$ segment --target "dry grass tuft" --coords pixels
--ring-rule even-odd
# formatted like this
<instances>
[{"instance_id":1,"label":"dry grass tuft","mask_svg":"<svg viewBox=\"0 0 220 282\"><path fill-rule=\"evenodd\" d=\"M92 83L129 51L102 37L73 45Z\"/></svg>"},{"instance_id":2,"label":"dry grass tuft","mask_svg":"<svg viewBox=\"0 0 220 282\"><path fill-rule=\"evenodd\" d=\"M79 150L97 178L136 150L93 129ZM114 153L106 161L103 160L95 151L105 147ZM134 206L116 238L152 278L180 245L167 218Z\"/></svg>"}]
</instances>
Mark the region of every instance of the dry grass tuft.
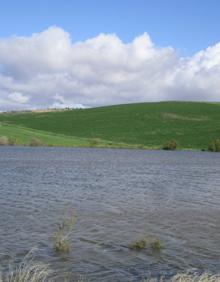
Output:
<instances>
[{"instance_id":1,"label":"dry grass tuft","mask_svg":"<svg viewBox=\"0 0 220 282\"><path fill-rule=\"evenodd\" d=\"M162 277L158 279L159 278L150 278L143 281L144 282L220 282L220 275L213 275L206 273L200 274L202 275L194 274L189 274L185 273L187 274L178 274L168 279Z\"/></svg>"},{"instance_id":2,"label":"dry grass tuft","mask_svg":"<svg viewBox=\"0 0 220 282\"><path fill-rule=\"evenodd\" d=\"M25 257L21 263L21 264L16 267L17 266L10 266L8 272L4 274L0 275L0 282L40 282L53 281L49 279L52 273L52 272L47 264L42 263L34 261L33 256L33 252L29 252Z\"/></svg>"},{"instance_id":3,"label":"dry grass tuft","mask_svg":"<svg viewBox=\"0 0 220 282\"><path fill-rule=\"evenodd\" d=\"M220 276L218 275L212 275L205 273L206 274L199 275L181 274L174 276L172 280L174 282L220 282Z\"/></svg>"},{"instance_id":4,"label":"dry grass tuft","mask_svg":"<svg viewBox=\"0 0 220 282\"><path fill-rule=\"evenodd\" d=\"M27 254L19 266L11 266L7 272L8 273L0 273L0 282L84 282L88 281L87 277L81 275L74 278L62 278L56 275L50 268L48 264L41 263L34 260L33 251L32 251ZM178 274L168 279L163 277L157 278L149 278L141 281L144 282L220 282L220 274L216 275L212 275L207 273L200 274L194 274L184 273L182 274Z\"/></svg>"}]
</instances>

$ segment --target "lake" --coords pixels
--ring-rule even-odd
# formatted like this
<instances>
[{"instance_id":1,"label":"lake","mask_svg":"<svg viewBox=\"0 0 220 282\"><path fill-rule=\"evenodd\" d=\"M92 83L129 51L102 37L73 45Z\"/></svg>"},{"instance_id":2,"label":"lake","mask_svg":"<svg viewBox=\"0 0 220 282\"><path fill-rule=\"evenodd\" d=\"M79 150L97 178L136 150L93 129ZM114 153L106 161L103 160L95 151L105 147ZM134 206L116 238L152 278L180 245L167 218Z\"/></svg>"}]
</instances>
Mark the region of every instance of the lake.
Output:
<instances>
[{"instance_id":1,"label":"lake","mask_svg":"<svg viewBox=\"0 0 220 282\"><path fill-rule=\"evenodd\" d=\"M61 275L65 273L83 274L91 281L139 281L150 276L157 277L161 275L168 277L181 272L191 271L220 273L220 154L204 152L176 151L175 152L115 149L95 149L4 147L0 147L0 264L4 267L11 258L19 262L29 250L37 246L36 259L41 261L48 262L55 271ZM67 209L77 211L77 223L71 237L72 243L72 251L67 254L59 254L54 251L51 238ZM165 247L160 253L149 249L137 251L128 248L129 243L146 236L154 236L160 239Z\"/></svg>"}]
</instances>

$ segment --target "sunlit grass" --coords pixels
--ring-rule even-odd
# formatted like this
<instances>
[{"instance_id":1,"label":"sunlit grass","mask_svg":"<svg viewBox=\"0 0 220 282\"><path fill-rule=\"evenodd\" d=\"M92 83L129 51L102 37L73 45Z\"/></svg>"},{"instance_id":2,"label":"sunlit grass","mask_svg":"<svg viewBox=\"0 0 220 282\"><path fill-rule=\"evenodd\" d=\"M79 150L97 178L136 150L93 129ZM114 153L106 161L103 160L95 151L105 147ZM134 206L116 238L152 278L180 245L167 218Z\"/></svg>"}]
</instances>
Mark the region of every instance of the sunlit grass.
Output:
<instances>
[{"instance_id":1,"label":"sunlit grass","mask_svg":"<svg viewBox=\"0 0 220 282\"><path fill-rule=\"evenodd\" d=\"M76 110L68 110L48 112L43 112L16 113L0 114L0 123L10 126L9 131L6 135L6 128L0 126L0 135L8 136L17 134L20 144L22 140L27 139L25 133L30 134L27 129L32 130L32 137L34 132L40 135L36 136L41 139L45 145L49 144L67 146L72 146L77 143L81 146L85 146L89 147L92 139L99 139L98 146L106 146L111 142L120 147L137 146L138 144L147 148L157 149L162 148L165 143L173 139L179 144L178 149L200 149L207 148L211 140L220 139L219 123L220 117L219 105L212 103L186 102L168 102L131 104ZM21 130L15 132L15 126L19 126ZM26 131L21 131L23 127Z\"/></svg>"},{"instance_id":2,"label":"sunlit grass","mask_svg":"<svg viewBox=\"0 0 220 282\"><path fill-rule=\"evenodd\" d=\"M78 137L59 134L46 131L39 130L28 128L21 126L4 123L0 123L0 145L20 145L37 146L41 145L45 146L68 147L75 147L88 148L92 147L103 148L131 148L133 149L141 147L144 148L148 148L137 144L128 144L120 142L114 142L107 140L96 138L84 138Z\"/></svg>"}]
</instances>

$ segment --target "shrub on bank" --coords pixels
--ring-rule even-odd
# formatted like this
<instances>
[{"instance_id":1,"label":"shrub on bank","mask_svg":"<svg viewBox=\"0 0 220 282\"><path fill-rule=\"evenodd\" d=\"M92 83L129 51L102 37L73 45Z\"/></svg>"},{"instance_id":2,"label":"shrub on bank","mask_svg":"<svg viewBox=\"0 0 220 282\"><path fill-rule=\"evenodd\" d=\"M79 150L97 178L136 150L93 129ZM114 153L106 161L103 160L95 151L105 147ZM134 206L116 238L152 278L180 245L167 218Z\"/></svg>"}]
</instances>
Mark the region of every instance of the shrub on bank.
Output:
<instances>
[{"instance_id":1,"label":"shrub on bank","mask_svg":"<svg viewBox=\"0 0 220 282\"><path fill-rule=\"evenodd\" d=\"M11 146L13 146L17 144L18 142L18 140L16 138L10 137L8 139L8 144Z\"/></svg>"},{"instance_id":2,"label":"shrub on bank","mask_svg":"<svg viewBox=\"0 0 220 282\"><path fill-rule=\"evenodd\" d=\"M8 139L6 136L0 136L0 145L5 146L3 145L8 145L9 144L9 140Z\"/></svg>"},{"instance_id":3,"label":"shrub on bank","mask_svg":"<svg viewBox=\"0 0 220 282\"><path fill-rule=\"evenodd\" d=\"M97 147L99 145L99 141L96 139L93 139L89 140L89 146L92 147Z\"/></svg>"},{"instance_id":4,"label":"shrub on bank","mask_svg":"<svg viewBox=\"0 0 220 282\"><path fill-rule=\"evenodd\" d=\"M214 152L220 152L220 139L216 139L212 141L211 141L208 147L208 150Z\"/></svg>"},{"instance_id":5,"label":"shrub on bank","mask_svg":"<svg viewBox=\"0 0 220 282\"><path fill-rule=\"evenodd\" d=\"M163 145L162 149L165 150L176 150L178 146L177 142L175 140L171 140L169 141Z\"/></svg>"},{"instance_id":6,"label":"shrub on bank","mask_svg":"<svg viewBox=\"0 0 220 282\"><path fill-rule=\"evenodd\" d=\"M43 142L39 139L35 137L34 137L30 139L29 145L32 146L42 146L43 144Z\"/></svg>"},{"instance_id":7,"label":"shrub on bank","mask_svg":"<svg viewBox=\"0 0 220 282\"><path fill-rule=\"evenodd\" d=\"M17 144L17 139L12 137L2 136L0 136L0 145L8 145L12 146Z\"/></svg>"}]
</instances>

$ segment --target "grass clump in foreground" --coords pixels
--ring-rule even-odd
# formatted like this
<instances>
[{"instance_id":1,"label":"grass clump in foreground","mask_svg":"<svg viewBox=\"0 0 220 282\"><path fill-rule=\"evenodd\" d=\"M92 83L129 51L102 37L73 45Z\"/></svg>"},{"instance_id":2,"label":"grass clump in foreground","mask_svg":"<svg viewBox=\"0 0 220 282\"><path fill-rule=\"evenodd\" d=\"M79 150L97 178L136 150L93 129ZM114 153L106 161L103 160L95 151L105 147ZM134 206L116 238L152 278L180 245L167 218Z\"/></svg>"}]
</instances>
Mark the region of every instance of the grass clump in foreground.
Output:
<instances>
[{"instance_id":1,"label":"grass clump in foreground","mask_svg":"<svg viewBox=\"0 0 220 282\"><path fill-rule=\"evenodd\" d=\"M11 264L8 269L3 272L0 271L0 282L62 282L86 282L87 280L85 276L79 275L68 273L62 274L56 273L50 268L49 264L43 263L35 260L34 257L35 248L27 254L19 265Z\"/></svg>"},{"instance_id":2,"label":"grass clump in foreground","mask_svg":"<svg viewBox=\"0 0 220 282\"><path fill-rule=\"evenodd\" d=\"M55 274L51 269L49 265L35 260L34 261L33 250L26 255L21 263L17 266L11 265L7 271L0 273L0 282L62 282L85 282L89 280L84 276L74 277L74 279L69 277L65 274L64 277L60 276L59 274ZM207 273L199 274L195 274L183 273L181 274L177 274L170 278L160 277L154 278L152 277L142 280L142 282L154 282L158 281L163 282L220 282L220 274L212 275Z\"/></svg>"},{"instance_id":3,"label":"grass clump in foreground","mask_svg":"<svg viewBox=\"0 0 220 282\"><path fill-rule=\"evenodd\" d=\"M148 248L149 248L155 251L161 251L164 247L161 241L162 240L156 239L147 238L143 238L139 240L137 240L135 241L130 244L129 243L129 248L135 250L142 250Z\"/></svg>"},{"instance_id":4,"label":"grass clump in foreground","mask_svg":"<svg viewBox=\"0 0 220 282\"><path fill-rule=\"evenodd\" d=\"M39 262L34 261L32 251L25 256L25 257L21 263L17 267L12 266L10 267L8 272L6 273L0 273L0 282L39 282L52 281L50 279L52 272L47 264L46 264Z\"/></svg>"},{"instance_id":5,"label":"grass clump in foreground","mask_svg":"<svg viewBox=\"0 0 220 282\"><path fill-rule=\"evenodd\" d=\"M178 146L177 141L173 140L171 140L169 141L163 145L162 149L165 150L176 150Z\"/></svg>"},{"instance_id":6,"label":"grass clump in foreground","mask_svg":"<svg viewBox=\"0 0 220 282\"><path fill-rule=\"evenodd\" d=\"M220 152L220 139L216 139L212 141L209 145L208 150L212 152Z\"/></svg>"},{"instance_id":7,"label":"grass clump in foreground","mask_svg":"<svg viewBox=\"0 0 220 282\"><path fill-rule=\"evenodd\" d=\"M143 280L143 282L158 282L156 281L165 282L220 282L220 275L213 275L206 273L200 274L202 275L194 274L190 274L187 273L183 274L178 274L168 279L164 278L165 277L155 278L151 278Z\"/></svg>"},{"instance_id":8,"label":"grass clump in foreground","mask_svg":"<svg viewBox=\"0 0 220 282\"><path fill-rule=\"evenodd\" d=\"M66 216L58 226L58 228L55 232L53 237L54 247L55 251L58 252L65 253L69 252L71 248L70 237L74 228L76 221L77 218L75 213L72 212L71 214Z\"/></svg>"}]
</instances>

